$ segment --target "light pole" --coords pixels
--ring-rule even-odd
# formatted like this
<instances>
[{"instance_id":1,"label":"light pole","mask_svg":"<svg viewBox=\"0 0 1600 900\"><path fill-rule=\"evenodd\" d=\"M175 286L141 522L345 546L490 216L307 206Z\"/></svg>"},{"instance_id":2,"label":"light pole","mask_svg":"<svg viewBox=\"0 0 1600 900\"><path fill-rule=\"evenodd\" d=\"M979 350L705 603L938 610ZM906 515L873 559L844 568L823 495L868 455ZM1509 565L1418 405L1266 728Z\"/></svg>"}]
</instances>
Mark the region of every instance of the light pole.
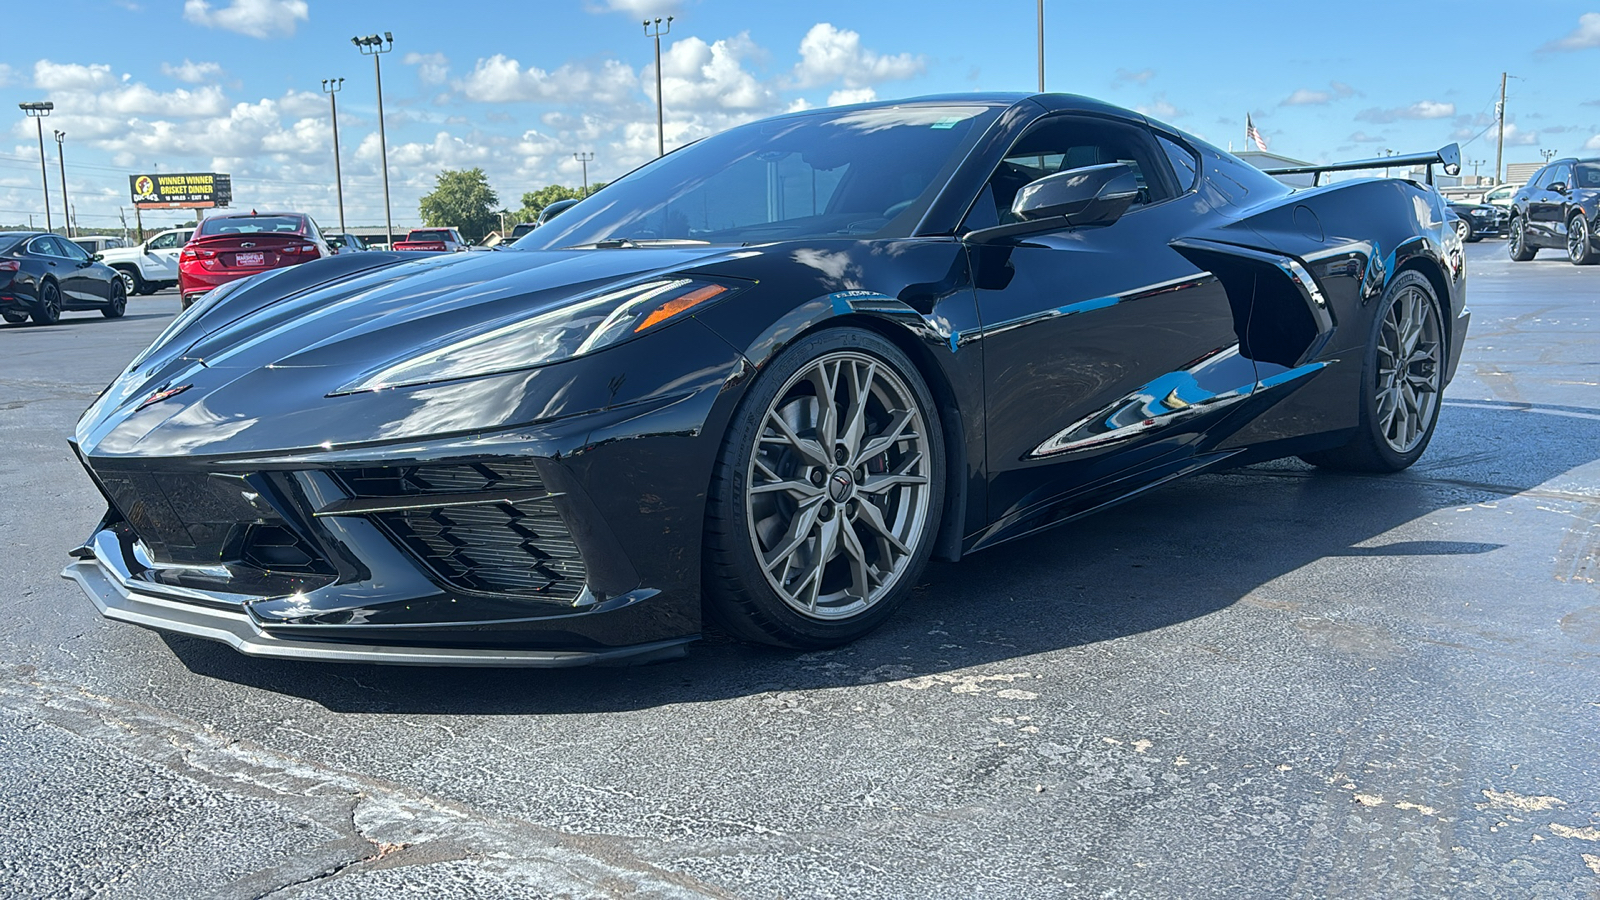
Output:
<instances>
[{"instance_id":1,"label":"light pole","mask_svg":"<svg viewBox=\"0 0 1600 900\"><path fill-rule=\"evenodd\" d=\"M658 156L664 156L664 127L661 61L661 36L670 32L673 15L665 18L665 26L660 16L651 21L646 19L643 23L646 35L654 38L656 92L658 129Z\"/></svg>"},{"instance_id":2,"label":"light pole","mask_svg":"<svg viewBox=\"0 0 1600 900\"><path fill-rule=\"evenodd\" d=\"M393 244L393 232L390 201L389 181L387 167L386 138L384 125L381 80L381 55L392 50L393 41L391 32L385 32L381 37L375 34L364 37L352 37L352 42L362 54L373 56L376 76L381 159L383 180L386 230L385 245Z\"/></svg>"},{"instance_id":3,"label":"light pole","mask_svg":"<svg viewBox=\"0 0 1600 900\"><path fill-rule=\"evenodd\" d=\"M1542 149L1539 151L1547 164L1556 156L1558 151L1554 149Z\"/></svg>"},{"instance_id":4,"label":"light pole","mask_svg":"<svg viewBox=\"0 0 1600 900\"><path fill-rule=\"evenodd\" d=\"M64 141L66 133L59 130L52 130L58 146L58 159L61 182L61 191L63 198L63 213L65 234L70 238L74 236L72 222L69 212L69 205L67 185L65 176L64 157Z\"/></svg>"},{"instance_id":5,"label":"light pole","mask_svg":"<svg viewBox=\"0 0 1600 900\"><path fill-rule=\"evenodd\" d=\"M574 153L573 158L581 163L583 175L582 176L583 182L582 197L586 198L588 193L587 182L587 163L594 159L594 152L585 152L583 153Z\"/></svg>"},{"instance_id":6,"label":"light pole","mask_svg":"<svg viewBox=\"0 0 1600 900\"><path fill-rule=\"evenodd\" d=\"M1044 0L1037 0L1038 42L1038 91L1042 94L1045 90L1045 47L1044 24Z\"/></svg>"},{"instance_id":7,"label":"light pole","mask_svg":"<svg viewBox=\"0 0 1600 900\"><path fill-rule=\"evenodd\" d=\"M48 198L48 185L42 131L42 118L48 116L55 106L52 101L19 103L19 108L23 110L28 117L36 118L37 122L40 153L41 176L47 231L52 231Z\"/></svg>"},{"instance_id":8,"label":"light pole","mask_svg":"<svg viewBox=\"0 0 1600 900\"><path fill-rule=\"evenodd\" d=\"M1502 71L1499 99L1496 105L1496 115L1498 130L1496 156L1496 169L1494 175L1494 181L1498 185L1501 181L1505 126L1505 112L1507 73Z\"/></svg>"},{"instance_id":9,"label":"light pole","mask_svg":"<svg viewBox=\"0 0 1600 900\"><path fill-rule=\"evenodd\" d=\"M338 206L340 230L341 234L347 232L342 196L342 182L337 115L336 93L342 89L343 78L322 79L322 89L330 98L333 141L335 164L336 193Z\"/></svg>"}]
</instances>

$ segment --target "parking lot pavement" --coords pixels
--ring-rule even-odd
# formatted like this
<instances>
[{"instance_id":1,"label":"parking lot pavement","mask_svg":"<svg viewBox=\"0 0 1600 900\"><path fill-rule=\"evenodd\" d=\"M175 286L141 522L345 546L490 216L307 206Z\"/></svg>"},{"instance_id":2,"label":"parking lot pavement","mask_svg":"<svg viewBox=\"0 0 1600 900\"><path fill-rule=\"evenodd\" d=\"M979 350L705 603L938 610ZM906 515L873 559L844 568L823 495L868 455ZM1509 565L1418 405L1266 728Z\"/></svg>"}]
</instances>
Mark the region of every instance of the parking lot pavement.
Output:
<instances>
[{"instance_id":1,"label":"parking lot pavement","mask_svg":"<svg viewBox=\"0 0 1600 900\"><path fill-rule=\"evenodd\" d=\"M123 321L78 314L54 328L0 328L0 530L8 539L0 605L0 895L331 897L469 895L669 896L1594 897L1600 881L1600 273L1551 258L1513 265L1498 241L1468 246L1473 331L1432 447L1417 467L1396 477L1338 477L1286 461L1190 480L1065 528L930 569L913 600L876 636L838 651L793 655L710 638L679 662L634 669L492 672L311 665L246 659L220 646L104 622L58 571L103 507L64 443L73 421L99 390L177 311L175 296L136 298Z\"/></svg>"}]
</instances>

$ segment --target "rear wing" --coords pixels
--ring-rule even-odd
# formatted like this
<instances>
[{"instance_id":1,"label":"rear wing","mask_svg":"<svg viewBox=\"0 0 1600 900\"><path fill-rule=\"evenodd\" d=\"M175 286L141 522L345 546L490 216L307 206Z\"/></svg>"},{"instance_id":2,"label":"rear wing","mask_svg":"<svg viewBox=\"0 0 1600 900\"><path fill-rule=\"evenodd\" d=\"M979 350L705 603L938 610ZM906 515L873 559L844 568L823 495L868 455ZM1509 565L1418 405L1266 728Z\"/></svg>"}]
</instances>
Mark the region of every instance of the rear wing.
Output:
<instances>
[{"instance_id":1,"label":"rear wing","mask_svg":"<svg viewBox=\"0 0 1600 900\"><path fill-rule=\"evenodd\" d=\"M1271 168L1263 169L1266 174L1275 176L1282 175L1313 174L1313 186L1319 184L1321 174L1328 172L1362 170L1418 165L1426 166L1426 184L1433 185L1433 165L1442 165L1447 175L1458 175L1461 170L1461 158L1458 144L1452 142L1436 151L1406 155L1399 155L1317 165Z\"/></svg>"}]
</instances>

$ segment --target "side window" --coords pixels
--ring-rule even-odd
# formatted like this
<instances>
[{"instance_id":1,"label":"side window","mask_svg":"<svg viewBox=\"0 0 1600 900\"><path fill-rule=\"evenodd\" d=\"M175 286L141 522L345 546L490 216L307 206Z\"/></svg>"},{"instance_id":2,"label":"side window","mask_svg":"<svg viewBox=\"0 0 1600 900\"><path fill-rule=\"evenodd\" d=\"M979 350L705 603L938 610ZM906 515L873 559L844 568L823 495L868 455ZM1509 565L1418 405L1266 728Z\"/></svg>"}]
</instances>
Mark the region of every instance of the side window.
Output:
<instances>
[{"instance_id":1,"label":"side window","mask_svg":"<svg viewBox=\"0 0 1600 900\"><path fill-rule=\"evenodd\" d=\"M85 250L74 242L57 238L55 242L61 249L64 255L70 259L80 262L89 260L90 256Z\"/></svg>"},{"instance_id":2,"label":"side window","mask_svg":"<svg viewBox=\"0 0 1600 900\"><path fill-rule=\"evenodd\" d=\"M1551 181L1555 170L1555 166L1549 166L1539 171L1530 181L1531 188L1539 189L1545 189Z\"/></svg>"},{"instance_id":3,"label":"side window","mask_svg":"<svg viewBox=\"0 0 1600 900\"><path fill-rule=\"evenodd\" d=\"M172 249L176 247L178 235L175 233L168 233L157 236L149 243L148 248L152 250Z\"/></svg>"},{"instance_id":4,"label":"side window","mask_svg":"<svg viewBox=\"0 0 1600 900\"><path fill-rule=\"evenodd\" d=\"M32 240L28 246L28 252L38 255L57 257L63 256L61 251L57 248L54 237L42 236Z\"/></svg>"},{"instance_id":5,"label":"side window","mask_svg":"<svg viewBox=\"0 0 1600 900\"><path fill-rule=\"evenodd\" d=\"M1141 190L1133 209L1172 198L1166 175L1166 152L1152 141L1147 131L1132 125L1097 118L1056 116L1037 124L1022 136L998 166L962 227L967 229L1015 222L1011 204L1022 187L1042 178L1073 169L1109 163L1121 163L1130 166ZM1192 177L1180 170L1179 181Z\"/></svg>"},{"instance_id":6,"label":"side window","mask_svg":"<svg viewBox=\"0 0 1600 900\"><path fill-rule=\"evenodd\" d=\"M1193 152L1162 135L1157 135L1157 139L1166 155L1176 177L1179 190L1185 192L1194 187L1198 178L1199 160Z\"/></svg>"},{"instance_id":7,"label":"side window","mask_svg":"<svg viewBox=\"0 0 1600 900\"><path fill-rule=\"evenodd\" d=\"M1572 180L1571 175L1572 168L1570 164L1558 164L1552 168L1548 183L1551 185L1562 185L1570 189Z\"/></svg>"}]
</instances>

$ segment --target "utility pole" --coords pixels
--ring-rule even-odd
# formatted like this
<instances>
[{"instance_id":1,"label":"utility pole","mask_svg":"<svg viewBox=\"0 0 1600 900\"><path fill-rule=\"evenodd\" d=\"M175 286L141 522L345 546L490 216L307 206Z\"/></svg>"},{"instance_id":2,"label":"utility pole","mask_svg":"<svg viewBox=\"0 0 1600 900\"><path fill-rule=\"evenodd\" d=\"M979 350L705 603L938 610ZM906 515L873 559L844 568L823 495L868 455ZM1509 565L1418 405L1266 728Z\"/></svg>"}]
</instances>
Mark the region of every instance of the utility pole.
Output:
<instances>
[{"instance_id":1,"label":"utility pole","mask_svg":"<svg viewBox=\"0 0 1600 900\"><path fill-rule=\"evenodd\" d=\"M322 90L330 97L332 129L335 166L336 192L341 236L347 231L342 197L342 182L337 115L336 93L342 89L343 77L339 78L322 80Z\"/></svg>"},{"instance_id":2,"label":"utility pole","mask_svg":"<svg viewBox=\"0 0 1600 900\"><path fill-rule=\"evenodd\" d=\"M582 197L586 198L588 194L587 179L587 164L594 159L594 152L586 152L584 153L574 153L573 158L581 163L583 174L583 182Z\"/></svg>"},{"instance_id":3,"label":"utility pole","mask_svg":"<svg viewBox=\"0 0 1600 900\"><path fill-rule=\"evenodd\" d=\"M53 101L19 103L19 108L23 110L27 116L37 119L42 184L47 231L54 231L51 223L48 194L47 170L46 166L42 130L42 118L47 117L54 107Z\"/></svg>"},{"instance_id":4,"label":"utility pole","mask_svg":"<svg viewBox=\"0 0 1600 900\"><path fill-rule=\"evenodd\" d=\"M1496 184L1502 183L1504 137L1505 133L1505 110L1507 73L1502 72L1499 101L1497 107L1497 114L1498 132L1496 158L1496 169L1494 175L1494 180Z\"/></svg>"},{"instance_id":5,"label":"utility pole","mask_svg":"<svg viewBox=\"0 0 1600 900\"><path fill-rule=\"evenodd\" d=\"M392 225L389 182L387 163L386 138L384 123L381 81L381 55L390 52L393 46L392 32L385 32L382 37L375 34L364 37L352 37L352 42L362 54L372 56L374 60L377 89L378 115L380 138L380 150L383 181L386 229L385 242L386 248L392 244L394 232Z\"/></svg>"},{"instance_id":6,"label":"utility pole","mask_svg":"<svg viewBox=\"0 0 1600 900\"><path fill-rule=\"evenodd\" d=\"M1044 23L1044 0L1037 0L1038 48L1038 91L1041 93L1045 92L1045 46Z\"/></svg>"},{"instance_id":7,"label":"utility pole","mask_svg":"<svg viewBox=\"0 0 1600 900\"><path fill-rule=\"evenodd\" d=\"M667 16L663 28L663 21L660 17L643 21L645 33L654 39L656 93L658 129L658 156L664 156L664 123L662 89L661 54L661 36L669 32L674 16Z\"/></svg>"},{"instance_id":8,"label":"utility pole","mask_svg":"<svg viewBox=\"0 0 1600 900\"><path fill-rule=\"evenodd\" d=\"M64 228L66 236L70 238L74 236L74 230L70 215L67 185L65 176L64 157L64 140L66 136L65 132L58 130L52 130L58 146L58 161L60 169L61 189L63 200L63 206Z\"/></svg>"}]
</instances>

